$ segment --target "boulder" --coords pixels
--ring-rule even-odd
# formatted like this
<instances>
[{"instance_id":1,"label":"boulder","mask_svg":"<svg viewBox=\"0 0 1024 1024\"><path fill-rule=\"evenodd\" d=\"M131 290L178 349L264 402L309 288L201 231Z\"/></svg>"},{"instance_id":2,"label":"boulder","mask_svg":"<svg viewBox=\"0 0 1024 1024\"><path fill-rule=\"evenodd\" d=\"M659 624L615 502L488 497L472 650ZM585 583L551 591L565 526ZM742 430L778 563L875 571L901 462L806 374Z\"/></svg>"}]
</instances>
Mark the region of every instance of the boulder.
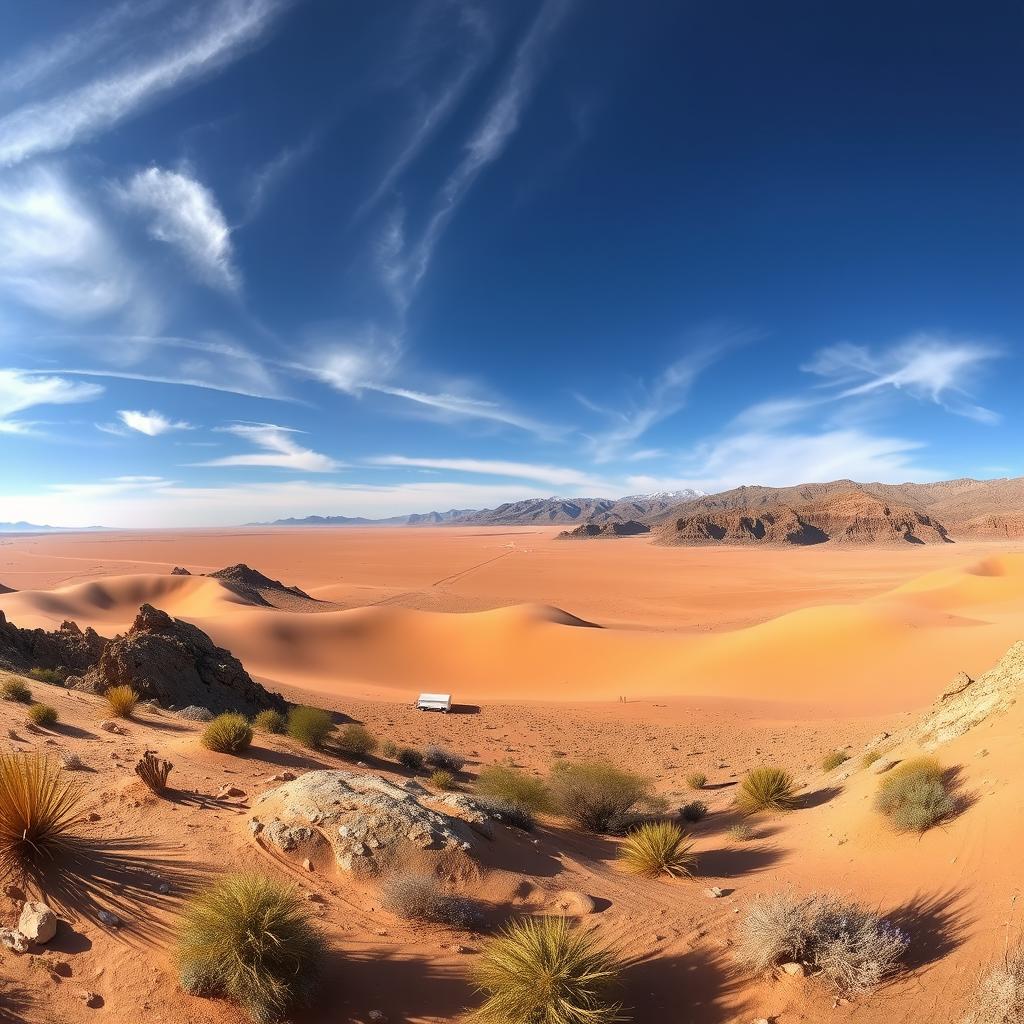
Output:
<instances>
[{"instance_id":1,"label":"boulder","mask_svg":"<svg viewBox=\"0 0 1024 1024\"><path fill-rule=\"evenodd\" d=\"M413 794L375 774L356 773L343 770L314 770L261 795L255 802L252 819L264 827L249 830L261 842L293 856L299 864L306 859L323 867L333 862L342 870L376 873L419 851L470 851L475 839L468 825L461 820L424 806Z\"/></svg>"},{"instance_id":2,"label":"boulder","mask_svg":"<svg viewBox=\"0 0 1024 1024\"><path fill-rule=\"evenodd\" d=\"M195 626L144 603L129 630L108 643L94 668L83 676L68 678L68 687L101 694L115 685L131 685L144 700L154 700L165 706L197 705L217 711L235 711L248 714L271 708L283 712L286 706L283 698L255 682L230 652L215 645L208 635Z\"/></svg>"},{"instance_id":3,"label":"boulder","mask_svg":"<svg viewBox=\"0 0 1024 1024\"><path fill-rule=\"evenodd\" d=\"M28 901L23 906L18 925L18 929L29 941L41 944L45 944L55 937L57 930L57 918L53 911L44 903L35 901Z\"/></svg>"}]
</instances>

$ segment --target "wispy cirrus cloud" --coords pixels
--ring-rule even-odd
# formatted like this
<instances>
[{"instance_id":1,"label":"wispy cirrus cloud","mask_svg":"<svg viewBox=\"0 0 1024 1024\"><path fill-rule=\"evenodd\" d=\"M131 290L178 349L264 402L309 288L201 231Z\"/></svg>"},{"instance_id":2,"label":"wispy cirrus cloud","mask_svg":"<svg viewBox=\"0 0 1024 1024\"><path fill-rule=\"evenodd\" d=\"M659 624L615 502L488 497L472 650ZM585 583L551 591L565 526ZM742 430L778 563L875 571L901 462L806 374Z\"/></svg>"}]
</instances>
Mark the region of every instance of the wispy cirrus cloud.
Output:
<instances>
[{"instance_id":1,"label":"wispy cirrus cloud","mask_svg":"<svg viewBox=\"0 0 1024 1024\"><path fill-rule=\"evenodd\" d=\"M288 5L284 0L218 0L192 5L169 22L153 26L150 37L139 41L150 48L142 57L132 56L112 70L97 64L102 70L77 85L40 100L23 104L0 118L0 166L10 166L43 154L57 152L114 126L150 102L228 62L256 43ZM93 37L86 29L76 45L86 48L93 47ZM75 41L70 42L64 61L74 61Z\"/></svg>"},{"instance_id":2,"label":"wispy cirrus cloud","mask_svg":"<svg viewBox=\"0 0 1024 1024\"><path fill-rule=\"evenodd\" d=\"M413 457L398 455L385 455L367 459L368 464L381 467L419 468L453 471L463 473L504 477L534 481L557 487L569 486L596 489L606 493L615 490L615 485L573 468L552 465L489 459L430 457Z\"/></svg>"},{"instance_id":3,"label":"wispy cirrus cloud","mask_svg":"<svg viewBox=\"0 0 1024 1024\"><path fill-rule=\"evenodd\" d=\"M192 425L185 421L175 421L155 410L144 412L136 410L119 410L117 414L122 424L130 430L152 437L175 431L192 429Z\"/></svg>"},{"instance_id":4,"label":"wispy cirrus cloud","mask_svg":"<svg viewBox=\"0 0 1024 1024\"><path fill-rule=\"evenodd\" d=\"M156 167L151 167L136 174L127 182L114 186L115 193L126 208L136 212L146 219L148 234L154 239L178 250L201 282L228 292L239 290L241 278L234 264L230 227L211 190L188 174Z\"/></svg>"},{"instance_id":5,"label":"wispy cirrus cloud","mask_svg":"<svg viewBox=\"0 0 1024 1024\"><path fill-rule=\"evenodd\" d=\"M328 456L304 447L294 439L303 433L295 429L270 423L235 423L217 429L250 443L259 450L252 453L229 455L191 465L205 467L260 467L279 468L305 472L322 473L333 472L343 467L342 463Z\"/></svg>"},{"instance_id":6,"label":"wispy cirrus cloud","mask_svg":"<svg viewBox=\"0 0 1024 1024\"><path fill-rule=\"evenodd\" d=\"M96 384L72 381L50 374L29 375L14 369L0 369L0 433L11 434L24 434L33 432L34 425L21 420L14 420L9 417L37 406L62 405L90 401L102 395L104 389Z\"/></svg>"}]
</instances>

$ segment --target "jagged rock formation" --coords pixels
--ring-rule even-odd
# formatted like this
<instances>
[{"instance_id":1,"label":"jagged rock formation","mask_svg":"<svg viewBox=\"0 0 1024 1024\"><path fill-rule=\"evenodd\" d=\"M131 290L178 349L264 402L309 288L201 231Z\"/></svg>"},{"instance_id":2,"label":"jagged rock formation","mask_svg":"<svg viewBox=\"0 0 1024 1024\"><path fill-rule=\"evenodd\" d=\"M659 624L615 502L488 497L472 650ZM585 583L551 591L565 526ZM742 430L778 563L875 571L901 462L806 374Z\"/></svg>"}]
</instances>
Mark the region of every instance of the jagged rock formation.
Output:
<instances>
[{"instance_id":1,"label":"jagged rock formation","mask_svg":"<svg viewBox=\"0 0 1024 1024\"><path fill-rule=\"evenodd\" d=\"M9 587L3 584L0 584L0 594L7 594L16 592L15 588Z\"/></svg>"},{"instance_id":2,"label":"jagged rock formation","mask_svg":"<svg viewBox=\"0 0 1024 1024\"><path fill-rule=\"evenodd\" d=\"M376 775L337 770L314 770L261 795L256 801L249 829L258 840L299 860L307 859L321 867L333 864L345 871L376 873L401 862L403 857L415 851L468 851L475 841L469 825L458 818L426 807L411 792Z\"/></svg>"},{"instance_id":3,"label":"jagged rock formation","mask_svg":"<svg viewBox=\"0 0 1024 1024\"><path fill-rule=\"evenodd\" d=\"M208 635L195 626L146 604L141 607L130 629L107 644L96 665L82 676L68 678L69 687L100 693L115 685L131 685L143 699L151 699L166 707L197 705L218 712L232 710L248 714L270 708L283 711L286 706L284 699L255 682L230 652L215 645Z\"/></svg>"},{"instance_id":4,"label":"jagged rock formation","mask_svg":"<svg viewBox=\"0 0 1024 1024\"><path fill-rule=\"evenodd\" d=\"M650 533L650 526L632 519L625 522L586 523L571 530L563 531L558 534L558 539L584 539L632 536Z\"/></svg>"},{"instance_id":5,"label":"jagged rock formation","mask_svg":"<svg viewBox=\"0 0 1024 1024\"><path fill-rule=\"evenodd\" d=\"M178 576L189 576L191 575L190 571L183 567L175 566L171 571L171 575Z\"/></svg>"},{"instance_id":6,"label":"jagged rock formation","mask_svg":"<svg viewBox=\"0 0 1024 1024\"><path fill-rule=\"evenodd\" d=\"M84 672L97 663L108 641L90 627L83 632L74 622L64 621L58 630L50 631L20 628L7 621L4 612L0 609L0 666L12 671L25 672L33 668L42 668L54 670L65 675Z\"/></svg>"},{"instance_id":7,"label":"jagged rock formation","mask_svg":"<svg viewBox=\"0 0 1024 1024\"><path fill-rule=\"evenodd\" d=\"M298 587L290 587L277 580L272 579L243 563L239 563L208 574L210 578L217 579L228 589L249 601L258 604L270 604L265 593L288 595L314 601Z\"/></svg>"},{"instance_id":8,"label":"jagged rock formation","mask_svg":"<svg viewBox=\"0 0 1024 1024\"><path fill-rule=\"evenodd\" d=\"M735 511L708 512L682 517L660 529L656 538L657 544L682 545L708 543L738 543L757 542L769 544L816 544L830 539L822 531L803 520L793 509L782 506L761 512Z\"/></svg>"}]
</instances>

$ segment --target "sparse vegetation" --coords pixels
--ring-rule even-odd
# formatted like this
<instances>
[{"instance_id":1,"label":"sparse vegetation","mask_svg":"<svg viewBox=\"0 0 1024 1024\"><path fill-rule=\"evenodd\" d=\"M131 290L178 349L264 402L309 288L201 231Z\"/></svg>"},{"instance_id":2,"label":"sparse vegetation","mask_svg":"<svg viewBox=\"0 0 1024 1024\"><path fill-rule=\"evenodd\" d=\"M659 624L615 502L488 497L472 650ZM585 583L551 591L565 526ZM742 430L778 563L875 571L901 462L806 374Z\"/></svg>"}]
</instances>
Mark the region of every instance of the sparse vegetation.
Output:
<instances>
[{"instance_id":1,"label":"sparse vegetation","mask_svg":"<svg viewBox=\"0 0 1024 1024\"><path fill-rule=\"evenodd\" d=\"M430 745L424 749L424 759L426 764L455 774L461 772L466 762L465 758L440 746Z\"/></svg>"},{"instance_id":2,"label":"sparse vegetation","mask_svg":"<svg viewBox=\"0 0 1024 1024\"><path fill-rule=\"evenodd\" d=\"M822 770L827 773L833 771L848 760L850 756L845 752L840 750L836 750L824 756L821 764Z\"/></svg>"},{"instance_id":3,"label":"sparse vegetation","mask_svg":"<svg viewBox=\"0 0 1024 1024\"><path fill-rule=\"evenodd\" d=\"M51 669L38 667L34 667L28 671L28 676L37 681L51 685L64 686L66 681L66 674L55 669Z\"/></svg>"},{"instance_id":4,"label":"sparse vegetation","mask_svg":"<svg viewBox=\"0 0 1024 1024\"><path fill-rule=\"evenodd\" d=\"M952 813L955 804L949 793L944 771L937 759L930 757L920 757L898 764L882 780L876 799L876 808L887 817L893 826L900 831L924 832Z\"/></svg>"},{"instance_id":5,"label":"sparse vegetation","mask_svg":"<svg viewBox=\"0 0 1024 1024\"><path fill-rule=\"evenodd\" d=\"M434 787L443 791L449 791L456 788L456 781L455 777L451 772L441 769L436 769L430 776L429 781Z\"/></svg>"},{"instance_id":6,"label":"sparse vegetation","mask_svg":"<svg viewBox=\"0 0 1024 1024\"><path fill-rule=\"evenodd\" d=\"M692 844L681 828L671 822L655 822L642 825L626 836L619 850L619 861L632 873L650 877L666 874L672 877L691 875L697 860L692 853Z\"/></svg>"},{"instance_id":7,"label":"sparse vegetation","mask_svg":"<svg viewBox=\"0 0 1024 1024\"><path fill-rule=\"evenodd\" d=\"M11 678L4 681L0 686L0 698L12 702L31 703L32 699L32 695L31 691L26 684L19 679L15 678Z\"/></svg>"},{"instance_id":8,"label":"sparse vegetation","mask_svg":"<svg viewBox=\"0 0 1024 1024\"><path fill-rule=\"evenodd\" d=\"M779 812L792 810L796 805L796 801L792 776L784 770L770 766L761 766L748 772L741 784L736 799L737 808L743 815L751 815L762 811Z\"/></svg>"},{"instance_id":9,"label":"sparse vegetation","mask_svg":"<svg viewBox=\"0 0 1024 1024\"><path fill-rule=\"evenodd\" d=\"M270 1024L282 1020L293 1004L308 1004L315 987L324 948L322 938L312 922L306 901L292 888L260 875L230 875L192 898L184 911L179 933L176 957L182 988L195 995L227 997L241 1006L257 1024Z\"/></svg>"},{"instance_id":10,"label":"sparse vegetation","mask_svg":"<svg viewBox=\"0 0 1024 1024\"><path fill-rule=\"evenodd\" d=\"M527 832L533 831L535 824L535 819L532 810L525 806L493 797L474 795L474 801L480 808L493 817L511 826Z\"/></svg>"},{"instance_id":11,"label":"sparse vegetation","mask_svg":"<svg viewBox=\"0 0 1024 1024\"><path fill-rule=\"evenodd\" d=\"M335 726L330 714L322 709L306 706L298 706L290 710L287 721L287 732L290 737L309 749L320 750Z\"/></svg>"},{"instance_id":12,"label":"sparse vegetation","mask_svg":"<svg viewBox=\"0 0 1024 1024\"><path fill-rule=\"evenodd\" d=\"M396 757L398 763L409 771L416 772L422 769L424 761L422 753L414 748L408 747L403 747L398 750Z\"/></svg>"},{"instance_id":13,"label":"sparse vegetation","mask_svg":"<svg viewBox=\"0 0 1024 1024\"><path fill-rule=\"evenodd\" d=\"M155 751L147 750L135 766L135 771L150 790L155 793L162 793L166 788L167 779L173 767L172 763L157 756Z\"/></svg>"},{"instance_id":14,"label":"sparse vegetation","mask_svg":"<svg viewBox=\"0 0 1024 1024\"><path fill-rule=\"evenodd\" d=\"M381 745L381 755L391 760L396 760L399 752L401 748L398 744L391 740L384 740Z\"/></svg>"},{"instance_id":15,"label":"sparse vegetation","mask_svg":"<svg viewBox=\"0 0 1024 1024\"><path fill-rule=\"evenodd\" d=\"M866 752L861 759L862 768L870 768L881 756L882 751L877 749Z\"/></svg>"},{"instance_id":16,"label":"sparse vegetation","mask_svg":"<svg viewBox=\"0 0 1024 1024\"><path fill-rule=\"evenodd\" d=\"M708 779L706 774L702 771L696 771L687 775L686 782L689 787L694 790L702 790L707 784Z\"/></svg>"},{"instance_id":17,"label":"sparse vegetation","mask_svg":"<svg viewBox=\"0 0 1024 1024\"><path fill-rule=\"evenodd\" d=\"M336 744L339 751L349 757L359 758L373 754L377 747L377 741L370 731L364 726L352 723L341 729Z\"/></svg>"},{"instance_id":18,"label":"sparse vegetation","mask_svg":"<svg viewBox=\"0 0 1024 1024\"><path fill-rule=\"evenodd\" d=\"M271 734L283 734L286 730L286 720L284 715L273 709L267 709L258 713L253 720L253 728L259 732Z\"/></svg>"},{"instance_id":19,"label":"sparse vegetation","mask_svg":"<svg viewBox=\"0 0 1024 1024\"><path fill-rule=\"evenodd\" d=\"M126 719L130 719L139 700L139 694L129 685L120 685L109 688L103 695L111 714L115 717Z\"/></svg>"},{"instance_id":20,"label":"sparse vegetation","mask_svg":"<svg viewBox=\"0 0 1024 1024\"><path fill-rule=\"evenodd\" d=\"M898 928L875 913L831 895L813 895L801 898L789 893L777 893L754 901L740 925L736 949L737 958L758 973L791 960L801 962L845 993L865 992L874 988L897 968L908 946L908 937Z\"/></svg>"},{"instance_id":21,"label":"sparse vegetation","mask_svg":"<svg viewBox=\"0 0 1024 1024\"><path fill-rule=\"evenodd\" d=\"M1024 1019L1024 949L1019 947L1005 951L1001 959L981 978L973 1004L973 1009L961 1024L1020 1024Z\"/></svg>"},{"instance_id":22,"label":"sparse vegetation","mask_svg":"<svg viewBox=\"0 0 1024 1024\"><path fill-rule=\"evenodd\" d=\"M29 719L35 724L42 727L50 728L57 724L59 717L57 710L52 706L42 703L38 703L30 706L27 712Z\"/></svg>"},{"instance_id":23,"label":"sparse vegetation","mask_svg":"<svg viewBox=\"0 0 1024 1024\"><path fill-rule=\"evenodd\" d=\"M680 810L680 816L685 820L693 823L701 821L708 815L709 811L707 804L700 800L697 800L686 803Z\"/></svg>"},{"instance_id":24,"label":"sparse vegetation","mask_svg":"<svg viewBox=\"0 0 1024 1024\"><path fill-rule=\"evenodd\" d=\"M60 847L66 843L81 820L79 813L83 790L80 784L62 773L60 763L37 754L0 753L0 880L15 872L27 870L45 858L50 859Z\"/></svg>"},{"instance_id":25,"label":"sparse vegetation","mask_svg":"<svg viewBox=\"0 0 1024 1024\"><path fill-rule=\"evenodd\" d=\"M435 922L461 929L473 928L479 921L480 915L476 906L469 900L446 892L438 878L432 875L423 873L406 872L393 875L383 881L380 887L383 907L403 919Z\"/></svg>"},{"instance_id":26,"label":"sparse vegetation","mask_svg":"<svg viewBox=\"0 0 1024 1024\"><path fill-rule=\"evenodd\" d=\"M614 833L628 827L629 816L636 806L648 796L650 781L644 777L601 761L587 761L579 762L557 761L549 777L555 810L579 828L593 833Z\"/></svg>"},{"instance_id":27,"label":"sparse vegetation","mask_svg":"<svg viewBox=\"0 0 1024 1024\"><path fill-rule=\"evenodd\" d=\"M535 813L543 812L550 807L550 796L547 786L543 780L511 766L498 764L489 766L481 770L478 776L474 792L483 797L509 805L520 807Z\"/></svg>"},{"instance_id":28,"label":"sparse vegetation","mask_svg":"<svg viewBox=\"0 0 1024 1024\"><path fill-rule=\"evenodd\" d=\"M728 833L731 839L737 842L750 842L755 836L755 831L749 823L745 822L739 822L730 827Z\"/></svg>"},{"instance_id":29,"label":"sparse vegetation","mask_svg":"<svg viewBox=\"0 0 1024 1024\"><path fill-rule=\"evenodd\" d=\"M219 715L208 723L201 736L202 745L215 752L237 754L248 748L253 738L253 730L246 718L238 713L230 712Z\"/></svg>"},{"instance_id":30,"label":"sparse vegetation","mask_svg":"<svg viewBox=\"0 0 1024 1024\"><path fill-rule=\"evenodd\" d=\"M485 997L483 1005L471 1014L471 1019L482 1024L609 1024L622 1020L621 1005L611 997L621 967L616 955L600 944L594 932L575 927L561 916L526 919L513 924L485 947L472 972L478 989Z\"/></svg>"}]
</instances>

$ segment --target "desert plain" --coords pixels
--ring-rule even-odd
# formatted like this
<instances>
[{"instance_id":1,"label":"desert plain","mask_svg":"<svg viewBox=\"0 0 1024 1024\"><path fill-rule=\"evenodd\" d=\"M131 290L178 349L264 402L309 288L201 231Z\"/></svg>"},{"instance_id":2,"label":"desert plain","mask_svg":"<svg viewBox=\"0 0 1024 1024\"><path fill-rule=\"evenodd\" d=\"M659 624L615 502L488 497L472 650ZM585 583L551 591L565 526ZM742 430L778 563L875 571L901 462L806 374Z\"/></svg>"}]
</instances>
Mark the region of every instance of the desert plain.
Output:
<instances>
[{"instance_id":1,"label":"desert plain","mask_svg":"<svg viewBox=\"0 0 1024 1024\"><path fill-rule=\"evenodd\" d=\"M706 771L709 816L691 827L699 864L694 878L649 880L628 876L615 861L617 839L585 835L547 817L533 834L505 828L478 850L475 870L458 881L495 926L515 914L564 912L565 892L590 896L593 910L581 917L626 960L622 1000L639 1022L960 1022L969 1011L979 975L1020 933L1021 711L1011 706L944 744L940 757L956 771L962 810L920 837L894 833L871 808L878 779L860 760L864 746L885 732L902 743L958 673L981 677L1020 639L1024 615L1024 542L892 547L655 547L642 537L587 543L559 541L555 527L191 530L0 537L0 609L17 627L55 630L66 619L110 637L129 629L142 603L194 624L235 655L256 680L291 700L324 707L404 745L439 743L467 757L465 788L482 767L501 762L543 774L555 758L601 757L645 774L674 807L693 799L685 777ZM308 896L333 950L321 997L297 1021L455 1021L476 999L467 971L486 936L402 920L384 910L373 882L329 870L305 871L254 842L246 818L277 772L352 765L262 734L242 758L204 750L196 740L202 726L146 709L116 734L96 728L104 713L99 697L29 681L34 697L58 708L60 726L26 732L23 709L0 702L0 723L16 751L71 749L90 766L88 802L97 839L132 838L151 863L137 869L169 880L167 899L151 899L111 875L107 897L122 919L110 928L68 902L57 939L36 956L0 956L0 1020L223 1022L240 1019L230 1004L183 994L169 954L176 898L194 876L255 867L292 878ZM809 977L750 975L731 956L736 921L757 895L781 890L837 892L881 911L911 936L904 969L869 996L843 998ZM734 789L746 770L764 763L785 766L802 787L797 811L756 820L750 840L732 839ZM204 574L240 562L305 594L277 593L257 605ZM176 799L152 796L130 768L148 748L173 761ZM432 716L412 708L419 691L451 692L458 713ZM22 893L0 893L0 924L16 916ZM845 768L826 774L820 760L834 749L851 755ZM408 777L396 764L372 759L371 769L400 782Z\"/></svg>"}]
</instances>

